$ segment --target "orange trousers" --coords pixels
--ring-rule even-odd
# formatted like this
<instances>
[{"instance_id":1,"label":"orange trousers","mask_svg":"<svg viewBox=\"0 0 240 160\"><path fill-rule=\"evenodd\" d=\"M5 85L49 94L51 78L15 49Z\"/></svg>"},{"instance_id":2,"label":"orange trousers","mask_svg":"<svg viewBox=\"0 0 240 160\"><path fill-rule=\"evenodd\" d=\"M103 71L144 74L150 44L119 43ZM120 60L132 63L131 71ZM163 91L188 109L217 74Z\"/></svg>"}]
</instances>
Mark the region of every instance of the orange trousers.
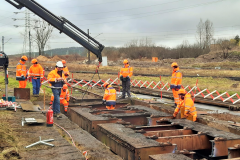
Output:
<instances>
[{"instance_id":1,"label":"orange trousers","mask_svg":"<svg viewBox=\"0 0 240 160\"><path fill-rule=\"evenodd\" d=\"M178 91L177 91L174 89L172 89L174 100L174 102L178 105L179 104L179 100Z\"/></svg>"},{"instance_id":2,"label":"orange trousers","mask_svg":"<svg viewBox=\"0 0 240 160\"><path fill-rule=\"evenodd\" d=\"M26 88L27 84L27 81L19 81L19 88Z\"/></svg>"},{"instance_id":3,"label":"orange trousers","mask_svg":"<svg viewBox=\"0 0 240 160\"><path fill-rule=\"evenodd\" d=\"M111 106L107 106L105 107L109 110L114 110L115 108L116 107L112 105Z\"/></svg>"}]
</instances>

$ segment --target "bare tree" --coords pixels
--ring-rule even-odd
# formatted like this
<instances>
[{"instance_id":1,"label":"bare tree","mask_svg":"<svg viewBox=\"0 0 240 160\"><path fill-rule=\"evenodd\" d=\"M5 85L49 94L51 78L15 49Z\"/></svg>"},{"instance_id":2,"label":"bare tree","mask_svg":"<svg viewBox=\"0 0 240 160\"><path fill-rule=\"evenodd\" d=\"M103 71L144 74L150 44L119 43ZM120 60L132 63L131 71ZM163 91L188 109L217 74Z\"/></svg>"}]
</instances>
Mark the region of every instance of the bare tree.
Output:
<instances>
[{"instance_id":1,"label":"bare tree","mask_svg":"<svg viewBox=\"0 0 240 160\"><path fill-rule=\"evenodd\" d=\"M226 39L221 38L217 40L217 44L221 49L223 53L223 58L225 59L229 57L230 55L229 50L231 50L234 46L235 45L234 42L231 41Z\"/></svg>"},{"instance_id":2,"label":"bare tree","mask_svg":"<svg viewBox=\"0 0 240 160\"><path fill-rule=\"evenodd\" d=\"M35 23L35 24L33 38L37 45L37 47L39 51L39 55L44 55L44 50L46 46L47 42L51 36L51 35L53 31L53 26L52 26L45 21L44 20L40 20Z\"/></svg>"},{"instance_id":3,"label":"bare tree","mask_svg":"<svg viewBox=\"0 0 240 160\"><path fill-rule=\"evenodd\" d=\"M209 51L210 49L211 42L213 38L214 31L213 27L213 23L209 20L207 20L203 23L202 19L200 19L200 21L198 25L197 26L197 42L199 46L200 49L202 49L202 54L203 54Z\"/></svg>"},{"instance_id":4,"label":"bare tree","mask_svg":"<svg viewBox=\"0 0 240 160\"><path fill-rule=\"evenodd\" d=\"M205 48L203 47L205 39L205 35L204 24L202 21L202 19L200 19L200 21L197 26L197 42L199 46L200 50L201 49Z\"/></svg>"},{"instance_id":5,"label":"bare tree","mask_svg":"<svg viewBox=\"0 0 240 160\"><path fill-rule=\"evenodd\" d=\"M211 44L211 40L213 39L214 29L213 28L213 24L210 20L206 20L204 24L205 34L205 38L206 36L205 41L205 48L209 48Z\"/></svg>"}]
</instances>

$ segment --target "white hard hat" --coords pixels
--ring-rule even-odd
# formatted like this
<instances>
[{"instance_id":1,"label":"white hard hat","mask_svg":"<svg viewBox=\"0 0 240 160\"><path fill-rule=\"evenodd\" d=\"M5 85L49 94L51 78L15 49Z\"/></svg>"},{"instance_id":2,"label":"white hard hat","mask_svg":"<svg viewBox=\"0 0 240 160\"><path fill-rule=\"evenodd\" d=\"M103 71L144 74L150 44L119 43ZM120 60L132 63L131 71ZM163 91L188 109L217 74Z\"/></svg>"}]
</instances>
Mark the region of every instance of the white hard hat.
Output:
<instances>
[{"instance_id":1,"label":"white hard hat","mask_svg":"<svg viewBox=\"0 0 240 160\"><path fill-rule=\"evenodd\" d=\"M61 61L58 61L56 64L57 67L63 67L63 65Z\"/></svg>"}]
</instances>

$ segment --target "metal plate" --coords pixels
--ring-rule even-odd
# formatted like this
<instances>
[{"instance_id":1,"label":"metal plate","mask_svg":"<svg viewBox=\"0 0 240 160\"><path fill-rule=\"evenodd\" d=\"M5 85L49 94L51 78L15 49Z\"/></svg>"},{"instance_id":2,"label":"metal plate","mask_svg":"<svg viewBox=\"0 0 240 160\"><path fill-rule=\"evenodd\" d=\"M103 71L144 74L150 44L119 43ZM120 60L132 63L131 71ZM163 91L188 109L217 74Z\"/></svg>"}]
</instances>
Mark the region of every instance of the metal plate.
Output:
<instances>
[{"instance_id":1,"label":"metal plate","mask_svg":"<svg viewBox=\"0 0 240 160\"><path fill-rule=\"evenodd\" d=\"M30 88L14 88L14 95L16 99L21 99L30 100Z\"/></svg>"},{"instance_id":2,"label":"metal plate","mask_svg":"<svg viewBox=\"0 0 240 160\"><path fill-rule=\"evenodd\" d=\"M28 111L37 112L41 111L41 109L39 105L34 105L31 103L20 103L21 107L22 107L23 111Z\"/></svg>"}]
</instances>

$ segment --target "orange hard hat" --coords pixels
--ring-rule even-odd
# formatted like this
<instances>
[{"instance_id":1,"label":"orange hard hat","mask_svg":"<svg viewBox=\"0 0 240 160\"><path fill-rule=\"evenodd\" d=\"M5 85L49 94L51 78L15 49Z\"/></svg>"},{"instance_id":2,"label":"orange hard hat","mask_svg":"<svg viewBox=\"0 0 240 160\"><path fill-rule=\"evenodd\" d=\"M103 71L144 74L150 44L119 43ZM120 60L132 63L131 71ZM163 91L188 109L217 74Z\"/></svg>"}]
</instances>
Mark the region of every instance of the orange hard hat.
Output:
<instances>
[{"instance_id":1,"label":"orange hard hat","mask_svg":"<svg viewBox=\"0 0 240 160\"><path fill-rule=\"evenodd\" d=\"M32 59L31 63L35 64L36 62L37 64L37 59Z\"/></svg>"},{"instance_id":2,"label":"orange hard hat","mask_svg":"<svg viewBox=\"0 0 240 160\"><path fill-rule=\"evenodd\" d=\"M107 82L106 81L103 85L104 88L108 87L106 86L110 84Z\"/></svg>"},{"instance_id":3,"label":"orange hard hat","mask_svg":"<svg viewBox=\"0 0 240 160\"><path fill-rule=\"evenodd\" d=\"M66 84L64 84L63 87L63 89L68 89L68 85Z\"/></svg>"},{"instance_id":4,"label":"orange hard hat","mask_svg":"<svg viewBox=\"0 0 240 160\"><path fill-rule=\"evenodd\" d=\"M184 89L179 89L178 94L179 95L180 94L184 94L185 95L186 94L186 90Z\"/></svg>"},{"instance_id":5,"label":"orange hard hat","mask_svg":"<svg viewBox=\"0 0 240 160\"><path fill-rule=\"evenodd\" d=\"M128 60L126 58L123 62L123 64L127 64L128 62Z\"/></svg>"},{"instance_id":6,"label":"orange hard hat","mask_svg":"<svg viewBox=\"0 0 240 160\"><path fill-rule=\"evenodd\" d=\"M26 61L28 60L27 56L23 56L20 58Z\"/></svg>"},{"instance_id":7,"label":"orange hard hat","mask_svg":"<svg viewBox=\"0 0 240 160\"><path fill-rule=\"evenodd\" d=\"M171 65L171 67L178 66L177 62L173 62Z\"/></svg>"},{"instance_id":8,"label":"orange hard hat","mask_svg":"<svg viewBox=\"0 0 240 160\"><path fill-rule=\"evenodd\" d=\"M61 63L66 64L66 61L64 60L61 61L63 62Z\"/></svg>"}]
</instances>

